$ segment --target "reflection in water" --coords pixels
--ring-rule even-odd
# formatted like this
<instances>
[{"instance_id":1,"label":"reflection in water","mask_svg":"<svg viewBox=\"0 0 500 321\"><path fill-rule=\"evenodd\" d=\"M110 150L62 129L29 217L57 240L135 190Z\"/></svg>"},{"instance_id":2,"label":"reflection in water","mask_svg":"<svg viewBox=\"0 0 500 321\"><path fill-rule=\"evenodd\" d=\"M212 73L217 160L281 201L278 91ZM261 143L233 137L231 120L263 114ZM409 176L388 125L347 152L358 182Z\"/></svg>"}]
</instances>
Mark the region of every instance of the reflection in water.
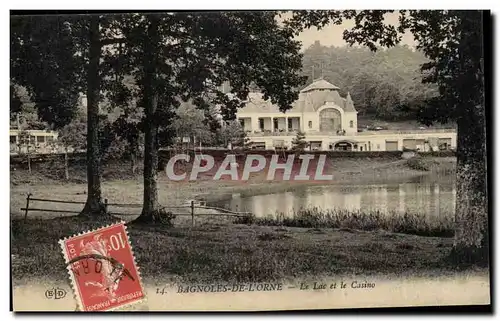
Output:
<instances>
[{"instance_id":1,"label":"reflection in water","mask_svg":"<svg viewBox=\"0 0 500 321\"><path fill-rule=\"evenodd\" d=\"M436 183L413 182L409 183L372 185L342 186L307 186L299 187L293 191L284 192L262 195L248 195L234 194L215 202L217 206L221 206L236 211L246 211L251 212L258 216L264 216L278 212L289 214L301 208L316 207L323 209L341 209L355 211L359 210L366 211L377 210L383 212L397 212L401 213L408 212L429 215L451 215L455 210L455 187L453 183Z\"/></svg>"}]
</instances>

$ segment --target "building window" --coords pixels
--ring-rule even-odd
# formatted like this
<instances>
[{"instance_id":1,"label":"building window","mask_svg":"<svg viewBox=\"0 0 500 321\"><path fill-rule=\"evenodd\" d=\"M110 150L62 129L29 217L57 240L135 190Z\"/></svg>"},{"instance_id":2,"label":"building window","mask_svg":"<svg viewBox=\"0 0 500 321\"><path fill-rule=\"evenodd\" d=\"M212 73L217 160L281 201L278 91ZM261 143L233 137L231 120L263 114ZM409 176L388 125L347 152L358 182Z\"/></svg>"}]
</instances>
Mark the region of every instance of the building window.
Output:
<instances>
[{"instance_id":1,"label":"building window","mask_svg":"<svg viewBox=\"0 0 500 321\"><path fill-rule=\"evenodd\" d=\"M308 128L311 129L312 127L312 121L309 121L308 124Z\"/></svg>"},{"instance_id":2,"label":"building window","mask_svg":"<svg viewBox=\"0 0 500 321\"><path fill-rule=\"evenodd\" d=\"M278 129L278 119L276 118L274 118L273 123L274 127L274 131L277 131Z\"/></svg>"},{"instance_id":3,"label":"building window","mask_svg":"<svg viewBox=\"0 0 500 321\"><path fill-rule=\"evenodd\" d=\"M264 119L260 118L259 121L259 126L260 130L262 130L263 132L264 128Z\"/></svg>"},{"instance_id":4,"label":"building window","mask_svg":"<svg viewBox=\"0 0 500 321\"><path fill-rule=\"evenodd\" d=\"M244 128L245 121L243 120L245 119L239 119L239 122L242 128L243 127Z\"/></svg>"},{"instance_id":5,"label":"building window","mask_svg":"<svg viewBox=\"0 0 500 321\"><path fill-rule=\"evenodd\" d=\"M377 145L377 149L380 149L380 145L378 143Z\"/></svg>"},{"instance_id":6,"label":"building window","mask_svg":"<svg viewBox=\"0 0 500 321\"><path fill-rule=\"evenodd\" d=\"M45 136L36 136L36 142L39 143L45 143Z\"/></svg>"},{"instance_id":7,"label":"building window","mask_svg":"<svg viewBox=\"0 0 500 321\"><path fill-rule=\"evenodd\" d=\"M352 128L354 127L354 122L352 120L349 122L350 128Z\"/></svg>"},{"instance_id":8,"label":"building window","mask_svg":"<svg viewBox=\"0 0 500 321\"><path fill-rule=\"evenodd\" d=\"M256 142L252 144L252 149L265 150L266 148L266 146L264 142Z\"/></svg>"},{"instance_id":9,"label":"building window","mask_svg":"<svg viewBox=\"0 0 500 321\"><path fill-rule=\"evenodd\" d=\"M341 113L337 110L333 108L323 109L319 114L319 118L320 122L319 124L319 128L321 132L335 132L342 129L342 124L341 126L342 120Z\"/></svg>"},{"instance_id":10,"label":"building window","mask_svg":"<svg viewBox=\"0 0 500 321\"><path fill-rule=\"evenodd\" d=\"M47 142L53 142L54 141L54 137L52 136L47 136Z\"/></svg>"},{"instance_id":11,"label":"building window","mask_svg":"<svg viewBox=\"0 0 500 321\"><path fill-rule=\"evenodd\" d=\"M10 137L10 143L16 143L16 137L18 136L12 135Z\"/></svg>"},{"instance_id":12,"label":"building window","mask_svg":"<svg viewBox=\"0 0 500 321\"><path fill-rule=\"evenodd\" d=\"M292 119L288 119L288 130L292 130L293 128Z\"/></svg>"}]
</instances>

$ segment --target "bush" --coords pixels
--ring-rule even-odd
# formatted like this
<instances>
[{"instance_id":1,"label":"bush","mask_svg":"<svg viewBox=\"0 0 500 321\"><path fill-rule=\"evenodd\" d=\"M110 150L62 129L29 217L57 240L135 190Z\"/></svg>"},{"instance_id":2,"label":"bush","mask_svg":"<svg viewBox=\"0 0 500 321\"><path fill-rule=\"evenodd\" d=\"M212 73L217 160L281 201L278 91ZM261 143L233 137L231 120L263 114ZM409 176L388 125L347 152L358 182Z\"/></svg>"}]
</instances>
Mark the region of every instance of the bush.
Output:
<instances>
[{"instance_id":1,"label":"bush","mask_svg":"<svg viewBox=\"0 0 500 321\"><path fill-rule=\"evenodd\" d=\"M380 230L385 230L391 232L424 236L451 237L454 235L453 217L449 216L430 218L416 213L410 213L406 212L402 214L394 212L386 213L378 211L359 211L337 210L333 209L325 210L315 207L302 209L296 211L290 216L283 213L277 213L274 215L261 218L256 218L255 222L257 225L270 226L282 226L312 228L329 228L350 229L367 231Z\"/></svg>"},{"instance_id":2,"label":"bush","mask_svg":"<svg viewBox=\"0 0 500 321\"><path fill-rule=\"evenodd\" d=\"M417 157L413 157L415 158L409 158L406 163L409 168L420 171L429 171L430 169L430 167L427 161L423 160L424 159Z\"/></svg>"},{"instance_id":3,"label":"bush","mask_svg":"<svg viewBox=\"0 0 500 321\"><path fill-rule=\"evenodd\" d=\"M251 215L241 216L237 217L233 222L235 224L243 224L250 225L254 223L255 221L255 217L252 213Z\"/></svg>"},{"instance_id":4,"label":"bush","mask_svg":"<svg viewBox=\"0 0 500 321\"><path fill-rule=\"evenodd\" d=\"M163 209L159 210L162 224L167 227L173 227L174 225L174 221L176 217L173 213L169 211L167 212Z\"/></svg>"}]
</instances>

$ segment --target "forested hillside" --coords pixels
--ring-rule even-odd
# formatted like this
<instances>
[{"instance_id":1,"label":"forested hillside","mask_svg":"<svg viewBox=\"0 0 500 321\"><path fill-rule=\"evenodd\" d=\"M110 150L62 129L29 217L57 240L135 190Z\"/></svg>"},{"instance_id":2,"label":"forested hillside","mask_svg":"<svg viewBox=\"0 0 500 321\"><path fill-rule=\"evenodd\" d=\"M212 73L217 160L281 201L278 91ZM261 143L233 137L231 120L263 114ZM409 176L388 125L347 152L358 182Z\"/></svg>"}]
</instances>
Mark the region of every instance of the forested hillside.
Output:
<instances>
[{"instance_id":1,"label":"forested hillside","mask_svg":"<svg viewBox=\"0 0 500 321\"><path fill-rule=\"evenodd\" d=\"M361 118L367 117L390 121L416 119L415 112L424 104L425 100L438 94L436 87L430 84L422 84L422 75L420 69L421 64L427 61L424 55L406 46L398 46L388 49L381 49L376 52L372 52L366 47L326 47L317 42L304 51L303 64L303 74L308 77L308 83L312 82L313 78L323 77L340 88L341 95L345 96L349 91Z\"/></svg>"}]
</instances>

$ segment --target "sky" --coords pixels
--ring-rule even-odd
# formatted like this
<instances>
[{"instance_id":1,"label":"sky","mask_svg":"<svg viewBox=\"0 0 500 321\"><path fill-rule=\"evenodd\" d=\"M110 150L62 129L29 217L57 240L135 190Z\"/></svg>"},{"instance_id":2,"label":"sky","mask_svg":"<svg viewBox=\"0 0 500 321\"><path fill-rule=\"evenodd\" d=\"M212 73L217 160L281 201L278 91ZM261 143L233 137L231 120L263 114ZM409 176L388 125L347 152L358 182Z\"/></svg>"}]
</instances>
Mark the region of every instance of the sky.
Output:
<instances>
[{"instance_id":1,"label":"sky","mask_svg":"<svg viewBox=\"0 0 500 321\"><path fill-rule=\"evenodd\" d=\"M345 22L341 25L335 25L331 24L320 30L314 27L306 30L295 38L303 43L302 50L306 49L316 41L320 41L321 45L326 46L344 46L348 44L343 39L343 30L354 27L354 22L351 20ZM414 47L415 42L410 32L403 35L401 44L406 44L411 47ZM398 25L398 13L391 13L386 15L386 23L394 25Z\"/></svg>"}]
</instances>

